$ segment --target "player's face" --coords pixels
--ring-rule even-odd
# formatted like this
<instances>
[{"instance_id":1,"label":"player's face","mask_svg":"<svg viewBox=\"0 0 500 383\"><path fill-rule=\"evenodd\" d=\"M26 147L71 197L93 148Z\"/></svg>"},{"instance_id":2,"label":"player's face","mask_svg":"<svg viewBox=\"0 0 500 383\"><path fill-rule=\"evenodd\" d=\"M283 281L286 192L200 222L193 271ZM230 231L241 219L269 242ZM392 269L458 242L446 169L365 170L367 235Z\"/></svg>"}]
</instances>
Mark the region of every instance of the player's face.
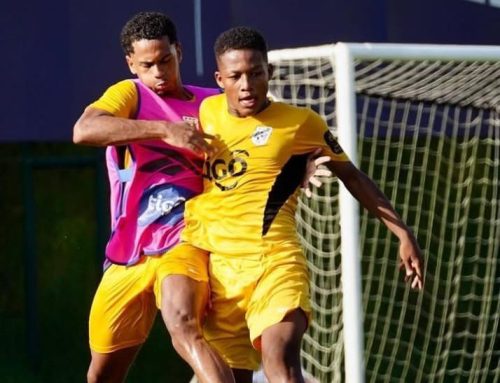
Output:
<instances>
[{"instance_id":1,"label":"player's face","mask_svg":"<svg viewBox=\"0 0 500 383\"><path fill-rule=\"evenodd\" d=\"M271 68L260 51L249 49L244 49L240 50L228 50L217 58L218 71L214 75L219 86L224 89L227 98L229 113L239 117L244 117L254 115L263 110L269 103L267 97L268 83L271 73Z\"/></svg>"},{"instance_id":2,"label":"player's face","mask_svg":"<svg viewBox=\"0 0 500 383\"><path fill-rule=\"evenodd\" d=\"M165 35L162 39L149 40L143 39L132 43L134 52L126 56L130 71L134 74L147 86L159 95L175 96L183 91L181 82L179 64L182 58L181 46L177 43L171 44Z\"/></svg>"}]
</instances>

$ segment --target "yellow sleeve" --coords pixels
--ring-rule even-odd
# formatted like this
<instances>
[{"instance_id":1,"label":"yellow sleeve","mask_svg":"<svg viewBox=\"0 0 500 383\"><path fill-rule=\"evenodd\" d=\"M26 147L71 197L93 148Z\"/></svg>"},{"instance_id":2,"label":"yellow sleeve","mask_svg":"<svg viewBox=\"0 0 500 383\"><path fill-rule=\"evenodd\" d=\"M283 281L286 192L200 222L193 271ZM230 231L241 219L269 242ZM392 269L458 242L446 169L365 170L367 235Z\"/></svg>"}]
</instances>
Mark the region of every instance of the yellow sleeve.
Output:
<instances>
[{"instance_id":1,"label":"yellow sleeve","mask_svg":"<svg viewBox=\"0 0 500 383\"><path fill-rule=\"evenodd\" d=\"M201 103L199 109L199 120L201 127L204 132L206 132L205 127L206 124L207 126L207 114L206 110L207 108L206 103L207 99L204 99Z\"/></svg>"},{"instance_id":2,"label":"yellow sleeve","mask_svg":"<svg viewBox=\"0 0 500 383\"><path fill-rule=\"evenodd\" d=\"M311 110L307 110L308 115L299 129L296 142L299 152L305 152L312 151L319 147L323 148L321 155L328 155L334 161L349 161L349 159L330 131L328 127L320 115Z\"/></svg>"},{"instance_id":3,"label":"yellow sleeve","mask_svg":"<svg viewBox=\"0 0 500 383\"><path fill-rule=\"evenodd\" d=\"M221 102L224 99L220 96L225 97L225 95L215 95L205 98L201 103L199 109L199 119L201 127L204 132L208 134L217 135L216 127L213 123L213 110L216 110L217 107L222 107Z\"/></svg>"},{"instance_id":4,"label":"yellow sleeve","mask_svg":"<svg viewBox=\"0 0 500 383\"><path fill-rule=\"evenodd\" d=\"M136 114L138 102L137 88L132 80L123 80L109 87L98 100L89 105L91 107L100 109L110 113L117 117L128 118L133 118Z\"/></svg>"}]
</instances>

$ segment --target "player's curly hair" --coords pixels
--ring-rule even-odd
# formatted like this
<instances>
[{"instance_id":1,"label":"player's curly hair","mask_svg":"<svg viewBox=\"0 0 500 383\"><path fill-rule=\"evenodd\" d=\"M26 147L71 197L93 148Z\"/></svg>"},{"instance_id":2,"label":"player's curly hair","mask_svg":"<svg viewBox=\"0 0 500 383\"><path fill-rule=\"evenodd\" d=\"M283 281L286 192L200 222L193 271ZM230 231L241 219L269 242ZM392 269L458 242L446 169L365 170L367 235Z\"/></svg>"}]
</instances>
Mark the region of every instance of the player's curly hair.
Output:
<instances>
[{"instance_id":1,"label":"player's curly hair","mask_svg":"<svg viewBox=\"0 0 500 383\"><path fill-rule=\"evenodd\" d=\"M132 43L143 39L152 40L160 39L166 36L169 38L169 42L173 44L177 42L177 32L174 22L169 17L162 13L158 12L140 12L127 21L127 22L122 29L120 36L121 45L126 55L134 52Z\"/></svg>"},{"instance_id":2,"label":"player's curly hair","mask_svg":"<svg viewBox=\"0 0 500 383\"><path fill-rule=\"evenodd\" d=\"M219 35L214 44L214 51L216 58L220 57L221 55L230 50L250 49L260 51L267 63L267 54L268 48L265 40L261 33L254 29L249 27L239 26L240 27L235 27L228 30Z\"/></svg>"}]
</instances>

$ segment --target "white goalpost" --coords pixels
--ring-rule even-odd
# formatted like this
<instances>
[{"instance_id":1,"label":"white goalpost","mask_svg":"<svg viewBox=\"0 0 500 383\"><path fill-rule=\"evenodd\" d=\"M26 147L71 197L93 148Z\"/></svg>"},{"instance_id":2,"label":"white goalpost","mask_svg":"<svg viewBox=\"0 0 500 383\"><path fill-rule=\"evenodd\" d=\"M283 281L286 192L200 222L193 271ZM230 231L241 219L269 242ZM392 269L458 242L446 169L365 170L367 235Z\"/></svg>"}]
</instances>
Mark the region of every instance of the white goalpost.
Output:
<instances>
[{"instance_id":1,"label":"white goalpost","mask_svg":"<svg viewBox=\"0 0 500 383\"><path fill-rule=\"evenodd\" d=\"M397 240L375 219L359 209L357 204L343 186L332 180L316 192L312 200L301 199L297 216L298 228L309 263L314 320L304 339L302 354L304 368L320 382L446 382L450 381L491 382L500 380L500 207L500 47L402 44L339 44L271 51L268 60L276 67L269 91L279 100L314 109L322 115L352 161L375 180L416 234L426 259L426 283L424 292L411 292L404 284L398 270Z\"/></svg>"}]
</instances>

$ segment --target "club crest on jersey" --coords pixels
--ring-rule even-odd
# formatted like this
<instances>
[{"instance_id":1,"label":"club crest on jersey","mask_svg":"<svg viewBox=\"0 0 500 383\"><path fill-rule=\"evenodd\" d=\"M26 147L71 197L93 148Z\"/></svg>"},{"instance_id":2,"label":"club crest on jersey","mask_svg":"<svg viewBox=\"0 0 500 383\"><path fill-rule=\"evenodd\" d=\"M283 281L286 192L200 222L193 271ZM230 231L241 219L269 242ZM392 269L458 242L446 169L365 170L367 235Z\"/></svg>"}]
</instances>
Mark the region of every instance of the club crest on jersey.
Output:
<instances>
[{"instance_id":1,"label":"club crest on jersey","mask_svg":"<svg viewBox=\"0 0 500 383\"><path fill-rule=\"evenodd\" d=\"M191 116L182 116L183 121L187 122L188 124L197 128L198 129L199 129L198 120L198 118Z\"/></svg>"},{"instance_id":2,"label":"club crest on jersey","mask_svg":"<svg viewBox=\"0 0 500 383\"><path fill-rule=\"evenodd\" d=\"M272 132L272 127L266 126L257 126L251 137L253 143L257 146L261 146L266 145L269 139Z\"/></svg>"}]
</instances>

